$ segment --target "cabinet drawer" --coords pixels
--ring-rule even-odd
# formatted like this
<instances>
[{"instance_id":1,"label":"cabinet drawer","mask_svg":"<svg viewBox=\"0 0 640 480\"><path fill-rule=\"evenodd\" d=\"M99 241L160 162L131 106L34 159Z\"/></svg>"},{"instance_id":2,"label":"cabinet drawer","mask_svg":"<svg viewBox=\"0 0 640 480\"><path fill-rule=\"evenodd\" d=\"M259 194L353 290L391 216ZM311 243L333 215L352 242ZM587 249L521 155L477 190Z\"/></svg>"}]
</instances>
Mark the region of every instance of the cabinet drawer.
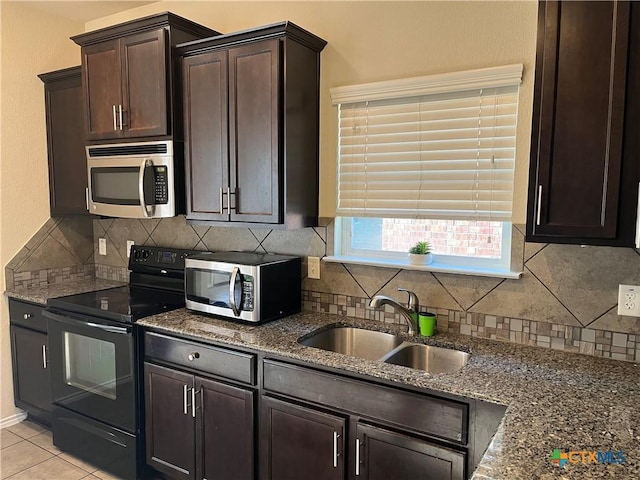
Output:
<instances>
[{"instance_id":1,"label":"cabinet drawer","mask_svg":"<svg viewBox=\"0 0 640 480\"><path fill-rule=\"evenodd\" d=\"M9 305L10 319L12 324L19 325L46 333L47 331L47 323L46 319L42 314L43 305L31 303L9 298Z\"/></svg>"},{"instance_id":2,"label":"cabinet drawer","mask_svg":"<svg viewBox=\"0 0 640 480\"><path fill-rule=\"evenodd\" d=\"M145 332L145 358L152 359L209 374L227 378L248 384L255 385L256 356L255 355L202 344L159 334Z\"/></svg>"},{"instance_id":3,"label":"cabinet drawer","mask_svg":"<svg viewBox=\"0 0 640 480\"><path fill-rule=\"evenodd\" d=\"M377 419L405 428L450 440L463 445L467 443L468 415L468 404L424 394L420 394L342 377L302 367L287 364L272 360L264 360L264 388L274 392Z\"/></svg>"}]
</instances>

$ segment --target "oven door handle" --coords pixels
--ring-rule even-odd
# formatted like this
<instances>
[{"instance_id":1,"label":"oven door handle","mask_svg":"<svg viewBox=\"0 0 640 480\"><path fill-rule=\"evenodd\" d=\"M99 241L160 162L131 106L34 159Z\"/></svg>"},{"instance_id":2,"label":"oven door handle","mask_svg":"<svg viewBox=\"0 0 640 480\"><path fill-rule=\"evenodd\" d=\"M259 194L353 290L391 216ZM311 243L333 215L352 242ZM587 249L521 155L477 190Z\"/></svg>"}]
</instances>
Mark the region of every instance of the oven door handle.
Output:
<instances>
[{"instance_id":1,"label":"oven door handle","mask_svg":"<svg viewBox=\"0 0 640 480\"><path fill-rule=\"evenodd\" d=\"M110 333L123 334L128 334L132 331L130 327L122 327L96 323L63 315L46 310L43 310L43 315L50 319L73 325L81 325L96 328Z\"/></svg>"}]
</instances>

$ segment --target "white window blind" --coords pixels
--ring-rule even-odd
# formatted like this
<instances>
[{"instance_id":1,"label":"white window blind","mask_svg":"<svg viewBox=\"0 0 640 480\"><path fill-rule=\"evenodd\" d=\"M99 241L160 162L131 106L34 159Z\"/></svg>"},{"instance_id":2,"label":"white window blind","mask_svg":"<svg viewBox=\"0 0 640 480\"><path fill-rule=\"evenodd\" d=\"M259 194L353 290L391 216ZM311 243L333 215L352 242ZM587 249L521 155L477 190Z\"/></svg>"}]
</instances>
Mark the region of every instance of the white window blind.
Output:
<instances>
[{"instance_id":1,"label":"white window blind","mask_svg":"<svg viewBox=\"0 0 640 480\"><path fill-rule=\"evenodd\" d=\"M511 221L518 97L522 65L494 68L332 89L332 100L339 105L338 179L338 198L337 215L354 216Z\"/></svg>"}]
</instances>

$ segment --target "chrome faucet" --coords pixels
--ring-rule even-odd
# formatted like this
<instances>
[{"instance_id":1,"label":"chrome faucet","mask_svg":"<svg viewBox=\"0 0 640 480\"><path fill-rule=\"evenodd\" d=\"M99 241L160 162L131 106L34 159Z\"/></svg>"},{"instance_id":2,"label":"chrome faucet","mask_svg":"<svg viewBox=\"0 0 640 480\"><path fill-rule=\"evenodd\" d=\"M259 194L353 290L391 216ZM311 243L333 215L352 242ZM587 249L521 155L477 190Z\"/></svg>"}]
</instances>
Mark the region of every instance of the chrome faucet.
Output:
<instances>
[{"instance_id":1,"label":"chrome faucet","mask_svg":"<svg viewBox=\"0 0 640 480\"><path fill-rule=\"evenodd\" d=\"M377 295L372 298L369 305L372 308L380 308L385 305L390 305L404 317L408 326L408 335L414 335L418 330L417 320L419 308L419 301L417 295L412 291L402 288L398 288L398 291L402 291L407 292L409 297L406 307L390 297L382 295Z\"/></svg>"}]
</instances>

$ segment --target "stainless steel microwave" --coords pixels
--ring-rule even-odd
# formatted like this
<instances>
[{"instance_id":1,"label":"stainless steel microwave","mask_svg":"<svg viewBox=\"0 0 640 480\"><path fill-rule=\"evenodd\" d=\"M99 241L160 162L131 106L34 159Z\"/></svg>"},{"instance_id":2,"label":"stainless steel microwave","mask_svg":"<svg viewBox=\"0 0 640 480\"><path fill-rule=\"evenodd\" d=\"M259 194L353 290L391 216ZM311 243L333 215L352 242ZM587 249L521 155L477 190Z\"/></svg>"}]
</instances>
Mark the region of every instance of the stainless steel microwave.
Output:
<instances>
[{"instance_id":1,"label":"stainless steel microwave","mask_svg":"<svg viewBox=\"0 0 640 480\"><path fill-rule=\"evenodd\" d=\"M241 252L206 252L185 258L185 308L221 317L259 323L278 319L301 311L301 257Z\"/></svg>"},{"instance_id":2,"label":"stainless steel microwave","mask_svg":"<svg viewBox=\"0 0 640 480\"><path fill-rule=\"evenodd\" d=\"M98 215L129 218L151 218L172 217L178 213L176 188L180 187L176 179L176 167L174 155L174 146L172 141L94 145L86 146L88 174L87 207L90 213Z\"/></svg>"}]
</instances>

